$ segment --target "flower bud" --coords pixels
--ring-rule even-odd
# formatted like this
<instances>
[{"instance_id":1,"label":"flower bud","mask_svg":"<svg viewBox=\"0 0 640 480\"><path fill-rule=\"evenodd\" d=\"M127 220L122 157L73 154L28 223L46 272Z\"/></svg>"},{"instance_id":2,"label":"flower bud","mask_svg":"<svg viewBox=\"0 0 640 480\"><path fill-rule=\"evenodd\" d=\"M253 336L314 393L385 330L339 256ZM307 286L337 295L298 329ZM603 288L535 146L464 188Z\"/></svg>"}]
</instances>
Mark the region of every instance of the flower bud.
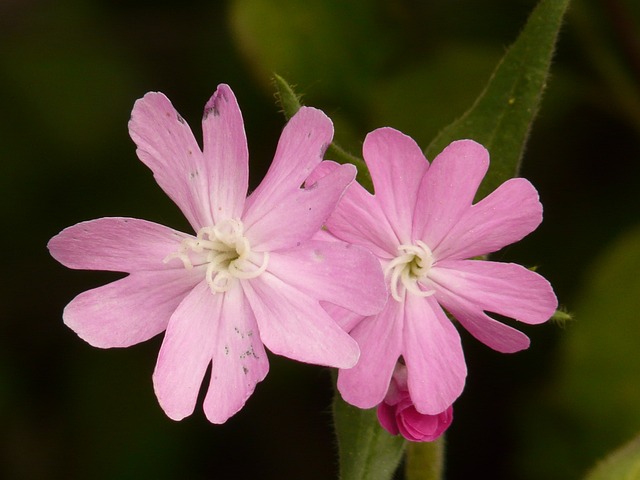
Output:
<instances>
[{"instance_id":1,"label":"flower bud","mask_svg":"<svg viewBox=\"0 0 640 480\"><path fill-rule=\"evenodd\" d=\"M394 435L400 434L409 441L418 442L429 442L434 441L442 435L450 425L453 419L453 406L449 407L441 413L434 415L420 413L415 407L407 387L407 367L401 364L397 364L386 396L383 402L378 405L377 414L380 424L390 433Z\"/></svg>"}]
</instances>

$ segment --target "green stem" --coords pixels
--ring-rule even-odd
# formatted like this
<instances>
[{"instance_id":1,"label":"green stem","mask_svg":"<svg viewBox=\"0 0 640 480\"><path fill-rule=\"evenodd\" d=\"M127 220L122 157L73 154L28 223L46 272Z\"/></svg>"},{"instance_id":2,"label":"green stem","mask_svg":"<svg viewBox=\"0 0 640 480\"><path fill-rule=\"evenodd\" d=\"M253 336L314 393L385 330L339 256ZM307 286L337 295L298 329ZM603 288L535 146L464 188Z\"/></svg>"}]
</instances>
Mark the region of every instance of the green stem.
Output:
<instances>
[{"instance_id":1,"label":"green stem","mask_svg":"<svg viewBox=\"0 0 640 480\"><path fill-rule=\"evenodd\" d=\"M405 470L406 480L442 480L444 477L444 453L445 441L443 436L435 442L409 443L406 452L406 462Z\"/></svg>"}]
</instances>

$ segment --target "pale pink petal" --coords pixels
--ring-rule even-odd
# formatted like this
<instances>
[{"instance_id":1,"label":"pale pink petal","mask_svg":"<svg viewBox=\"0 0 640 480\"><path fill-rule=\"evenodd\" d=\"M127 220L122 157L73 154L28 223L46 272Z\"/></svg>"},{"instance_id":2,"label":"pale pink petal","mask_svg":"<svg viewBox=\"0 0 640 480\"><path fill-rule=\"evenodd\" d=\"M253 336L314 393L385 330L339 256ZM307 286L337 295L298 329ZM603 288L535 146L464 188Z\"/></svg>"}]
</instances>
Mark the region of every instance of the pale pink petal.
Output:
<instances>
[{"instance_id":1,"label":"pale pink petal","mask_svg":"<svg viewBox=\"0 0 640 480\"><path fill-rule=\"evenodd\" d=\"M162 261L169 255L178 251L181 242L187 235L167 227L140 219L111 217L82 222L65 229L49 241L48 247L52 256L58 261L69 268L111 271L130 272L142 270L164 270L172 267Z\"/></svg>"},{"instance_id":2,"label":"pale pink petal","mask_svg":"<svg viewBox=\"0 0 640 480\"><path fill-rule=\"evenodd\" d=\"M489 162L489 155L486 149L476 142L469 140L461 140L452 143L443 150L433 161L420 186L416 207L413 213L413 233L415 238L424 241L432 251L436 250L442 240L459 221L472 204L476 192L488 168Z\"/></svg>"},{"instance_id":3,"label":"pale pink petal","mask_svg":"<svg viewBox=\"0 0 640 480\"><path fill-rule=\"evenodd\" d=\"M466 300L484 310L515 319L521 322L532 324L539 324L549 320L558 307L558 301L549 282L539 274L514 263L504 263L475 260L444 260L433 267L429 273L429 278L441 289L445 289Z\"/></svg>"},{"instance_id":4,"label":"pale pink petal","mask_svg":"<svg viewBox=\"0 0 640 480\"><path fill-rule=\"evenodd\" d=\"M390 259L397 254L397 247L400 242L379 203L377 197L373 196L357 182L353 182L349 186L334 211L326 222L326 226L333 235L347 242L363 246L380 258ZM317 167L307 181L307 184L311 184L339 167L336 162L324 161Z\"/></svg>"},{"instance_id":5,"label":"pale pink petal","mask_svg":"<svg viewBox=\"0 0 640 480\"><path fill-rule=\"evenodd\" d=\"M206 281L202 281L190 293L178 307L170 319L160 351L153 376L153 384L159 403L167 415L174 420L180 420L193 413L202 381L219 341L217 334L222 318L224 295L213 295Z\"/></svg>"},{"instance_id":6,"label":"pale pink petal","mask_svg":"<svg viewBox=\"0 0 640 480\"><path fill-rule=\"evenodd\" d=\"M405 326L403 334L403 357L406 363L408 372L408 388L416 409L423 414L436 415L447 409L461 393L464 387L466 375L466 367L459 334L433 297L423 298L408 294L405 298Z\"/></svg>"},{"instance_id":7,"label":"pale pink petal","mask_svg":"<svg viewBox=\"0 0 640 480\"><path fill-rule=\"evenodd\" d=\"M229 218L241 218L248 186L248 165L249 157L242 115L235 96L229 86L221 84L205 106L202 123L203 133L204 170L198 173L204 175L208 181L208 188L212 217L216 223Z\"/></svg>"},{"instance_id":8,"label":"pale pink petal","mask_svg":"<svg viewBox=\"0 0 640 480\"><path fill-rule=\"evenodd\" d=\"M145 341L166 329L170 316L190 291L202 278L202 272L195 271L175 270L135 272L124 278L95 289L89 290L80 294L66 306L63 315L64 323L91 345L102 348L127 347Z\"/></svg>"},{"instance_id":9,"label":"pale pink petal","mask_svg":"<svg viewBox=\"0 0 640 480\"><path fill-rule=\"evenodd\" d=\"M417 198L419 185L429 165L420 148L413 139L394 129L386 127L371 131L365 139L363 146L363 155L372 177L376 198L379 205L384 212L401 243L412 243L412 216Z\"/></svg>"},{"instance_id":10,"label":"pale pink petal","mask_svg":"<svg viewBox=\"0 0 640 480\"><path fill-rule=\"evenodd\" d=\"M366 409L371 408L383 401L387 392L396 363L401 353L402 332L404 311L402 304L390 299L384 310L376 316L365 318L350 332L360 347L360 359L354 368L339 370L337 387L345 401L360 408Z\"/></svg>"},{"instance_id":11,"label":"pale pink petal","mask_svg":"<svg viewBox=\"0 0 640 480\"><path fill-rule=\"evenodd\" d=\"M209 179L207 175L207 166L202 153L187 123L174 108L170 101L161 93L151 92L135 102L129 125L130 136L137 146L137 153L140 160L151 169L158 184L176 204L181 210L196 232L204 225L212 225L211 206L209 202Z\"/></svg>"},{"instance_id":12,"label":"pale pink petal","mask_svg":"<svg viewBox=\"0 0 640 480\"><path fill-rule=\"evenodd\" d=\"M335 161L329 160L324 160L316 166L305 180L304 185L306 187L313 185L316 181L327 175L331 173L341 165Z\"/></svg>"},{"instance_id":13,"label":"pale pink petal","mask_svg":"<svg viewBox=\"0 0 640 480\"><path fill-rule=\"evenodd\" d=\"M364 316L342 307L326 302L320 301L321 305L329 315L344 331L349 332L360 322L366 317Z\"/></svg>"},{"instance_id":14,"label":"pale pink petal","mask_svg":"<svg viewBox=\"0 0 640 480\"><path fill-rule=\"evenodd\" d=\"M254 204L244 216L245 234L250 241L252 248L258 251L269 251L289 248L309 239L318 231L334 209L349 184L355 179L356 170L352 165L343 165L308 188L296 188L280 198L277 203Z\"/></svg>"},{"instance_id":15,"label":"pale pink petal","mask_svg":"<svg viewBox=\"0 0 640 480\"><path fill-rule=\"evenodd\" d=\"M510 244L517 242L537 228L542 220L542 207L536 190L527 180L520 178L514 178L505 182L493 192L476 204L469 208L452 228L439 245L433 252L434 256L439 259L454 258L469 258L494 252Z\"/></svg>"},{"instance_id":16,"label":"pale pink petal","mask_svg":"<svg viewBox=\"0 0 640 480\"><path fill-rule=\"evenodd\" d=\"M254 316L245 299L242 288L232 288L223 295L221 312L216 331L210 382L203 406L207 418L213 423L220 424L239 411L253 392L257 383L264 379L269 369L268 359L262 343Z\"/></svg>"},{"instance_id":17,"label":"pale pink petal","mask_svg":"<svg viewBox=\"0 0 640 480\"><path fill-rule=\"evenodd\" d=\"M331 121L322 111L309 107L302 107L290 120L286 125L281 135L272 164L262 182L252 194L247 198L246 207L247 212L252 206L254 211L258 209L262 212L267 212L279 205L284 197L288 197L291 192L297 190L312 171L322 160L325 152L333 137L333 126Z\"/></svg>"},{"instance_id":18,"label":"pale pink petal","mask_svg":"<svg viewBox=\"0 0 640 480\"><path fill-rule=\"evenodd\" d=\"M242 284L259 326L261 339L266 347L274 353L303 362L341 368L350 368L358 361L359 350L355 341L332 320L316 299L310 297L272 275L267 271L260 276Z\"/></svg>"},{"instance_id":19,"label":"pale pink petal","mask_svg":"<svg viewBox=\"0 0 640 480\"><path fill-rule=\"evenodd\" d=\"M268 266L269 272L300 291L316 299L333 303L362 315L373 315L381 311L387 299L387 291L380 263L371 253L360 247L338 241L331 242L311 240L293 248L276 252L271 252Z\"/></svg>"},{"instance_id":20,"label":"pale pink petal","mask_svg":"<svg viewBox=\"0 0 640 480\"><path fill-rule=\"evenodd\" d=\"M529 338L523 333L488 316L475 304L451 291L444 288L437 287L435 296L440 304L459 321L466 330L478 340L493 349L502 353L514 353L528 348L530 344Z\"/></svg>"}]
</instances>

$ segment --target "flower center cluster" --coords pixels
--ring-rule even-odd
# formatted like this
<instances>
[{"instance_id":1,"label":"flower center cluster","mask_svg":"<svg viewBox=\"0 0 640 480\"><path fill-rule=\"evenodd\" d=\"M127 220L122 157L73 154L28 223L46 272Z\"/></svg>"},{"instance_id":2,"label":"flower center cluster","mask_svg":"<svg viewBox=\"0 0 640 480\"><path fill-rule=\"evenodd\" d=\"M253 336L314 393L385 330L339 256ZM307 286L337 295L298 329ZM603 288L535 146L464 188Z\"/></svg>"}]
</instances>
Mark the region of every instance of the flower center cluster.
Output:
<instances>
[{"instance_id":1,"label":"flower center cluster","mask_svg":"<svg viewBox=\"0 0 640 480\"><path fill-rule=\"evenodd\" d=\"M199 230L195 238L187 238L183 240L177 252L169 255L163 260L165 264L175 258L180 259L187 269L206 264L206 280L213 294L227 291L232 286L234 279L249 279L257 277L266 270L269 259L269 252L263 253L262 262L259 266L251 260L252 252L249 241L244 235L244 228L242 222L236 219L229 219L211 227L204 227Z\"/></svg>"},{"instance_id":2,"label":"flower center cluster","mask_svg":"<svg viewBox=\"0 0 640 480\"><path fill-rule=\"evenodd\" d=\"M407 244L398 245L398 256L391 260L385 269L385 275L390 279L390 289L392 297L397 301L402 301L402 297L405 291L419 296L426 297L434 294L435 290L423 290L421 287L421 281L426 279L434 261L432 253L428 246L424 242L417 240L415 245Z\"/></svg>"}]
</instances>

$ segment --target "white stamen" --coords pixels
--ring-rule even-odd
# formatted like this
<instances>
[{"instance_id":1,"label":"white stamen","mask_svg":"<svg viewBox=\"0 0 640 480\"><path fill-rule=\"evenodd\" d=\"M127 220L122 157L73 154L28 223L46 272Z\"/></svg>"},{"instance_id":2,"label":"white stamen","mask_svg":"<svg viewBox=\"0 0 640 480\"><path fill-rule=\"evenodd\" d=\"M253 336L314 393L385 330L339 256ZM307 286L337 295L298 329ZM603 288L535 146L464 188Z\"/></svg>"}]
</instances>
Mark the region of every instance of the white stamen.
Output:
<instances>
[{"instance_id":1,"label":"white stamen","mask_svg":"<svg viewBox=\"0 0 640 480\"><path fill-rule=\"evenodd\" d=\"M428 246L423 242L419 240L414 245L408 244L399 245L397 248L399 255L390 261L385 268L385 276L389 276L391 295L397 301L401 302L403 295L406 291L417 296L426 297L433 295L436 290L424 290L420 288L422 281L426 279L434 261L432 253ZM400 290L403 286L404 290Z\"/></svg>"},{"instance_id":2,"label":"white stamen","mask_svg":"<svg viewBox=\"0 0 640 480\"><path fill-rule=\"evenodd\" d=\"M173 259L180 259L186 269L192 269L194 265L198 266L206 264L205 277L213 294L228 291L233 284L235 279L249 279L258 277L267 269L269 258L269 252L263 252L262 262L259 267L250 259L252 252L249 241L244 235L244 227L240 220L228 219L212 227L204 227L199 230L196 237L187 238L182 241L178 251L167 256L162 262L167 263Z\"/></svg>"}]
</instances>

